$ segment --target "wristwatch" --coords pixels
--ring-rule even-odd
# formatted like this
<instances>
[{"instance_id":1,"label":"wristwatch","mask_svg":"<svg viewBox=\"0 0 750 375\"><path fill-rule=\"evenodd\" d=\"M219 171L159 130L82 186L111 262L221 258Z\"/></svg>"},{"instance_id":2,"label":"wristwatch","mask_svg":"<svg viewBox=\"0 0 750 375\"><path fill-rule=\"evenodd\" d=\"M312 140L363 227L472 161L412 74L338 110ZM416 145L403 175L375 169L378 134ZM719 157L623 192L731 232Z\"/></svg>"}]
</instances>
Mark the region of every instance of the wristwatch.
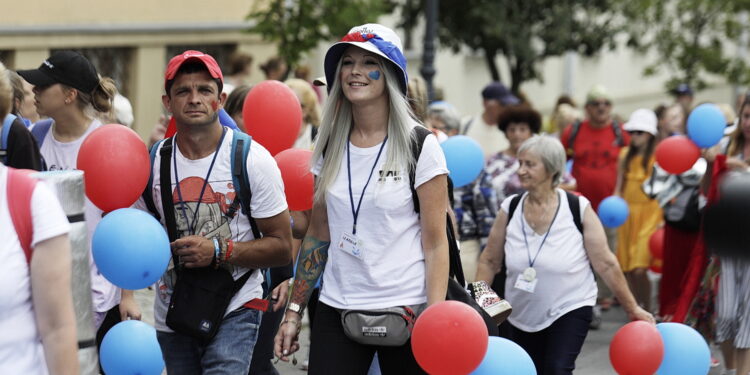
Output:
<instances>
[{"instance_id":1,"label":"wristwatch","mask_svg":"<svg viewBox=\"0 0 750 375\"><path fill-rule=\"evenodd\" d=\"M291 311L298 313L301 317L303 314L304 308L298 304L290 301L287 307L288 310Z\"/></svg>"}]
</instances>

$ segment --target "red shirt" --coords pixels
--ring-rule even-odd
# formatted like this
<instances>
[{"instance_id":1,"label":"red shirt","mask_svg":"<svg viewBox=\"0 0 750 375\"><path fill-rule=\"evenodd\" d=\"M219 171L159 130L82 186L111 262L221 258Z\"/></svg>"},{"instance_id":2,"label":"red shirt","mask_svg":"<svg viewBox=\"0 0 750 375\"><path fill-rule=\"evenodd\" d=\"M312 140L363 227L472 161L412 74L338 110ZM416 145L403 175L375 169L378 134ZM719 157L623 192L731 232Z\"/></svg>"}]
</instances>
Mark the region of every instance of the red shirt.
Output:
<instances>
[{"instance_id":1,"label":"red shirt","mask_svg":"<svg viewBox=\"0 0 750 375\"><path fill-rule=\"evenodd\" d=\"M616 184L618 161L621 147L617 143L617 139L611 123L604 127L596 129L591 126L588 120L584 120L581 124L572 146L573 152L572 156L573 166L572 175L577 179L577 190L591 202L592 208L596 211L600 202L605 198L612 195ZM561 135L561 141L566 150L570 153L570 146L568 142L572 128L569 124ZM630 136L623 130L622 126L618 124L621 130L624 145L629 145Z\"/></svg>"}]
</instances>

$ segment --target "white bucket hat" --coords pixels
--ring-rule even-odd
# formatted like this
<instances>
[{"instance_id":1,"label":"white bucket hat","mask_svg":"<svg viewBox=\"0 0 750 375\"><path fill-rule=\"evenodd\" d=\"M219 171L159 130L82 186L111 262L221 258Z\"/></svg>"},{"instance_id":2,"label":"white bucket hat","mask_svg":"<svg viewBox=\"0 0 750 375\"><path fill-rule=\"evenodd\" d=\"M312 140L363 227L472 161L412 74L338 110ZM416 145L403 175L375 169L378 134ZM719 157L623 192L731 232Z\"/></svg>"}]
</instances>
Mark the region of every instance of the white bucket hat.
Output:
<instances>
[{"instance_id":1,"label":"white bucket hat","mask_svg":"<svg viewBox=\"0 0 750 375\"><path fill-rule=\"evenodd\" d=\"M632 113L628 121L624 124L623 129L628 132L637 131L643 131L655 136L657 135L657 126L658 120L656 114L652 110L646 109L638 109Z\"/></svg>"},{"instance_id":2,"label":"white bucket hat","mask_svg":"<svg viewBox=\"0 0 750 375\"><path fill-rule=\"evenodd\" d=\"M324 67L326 80L328 84L328 91L330 91L331 85L335 79L336 68L344 51L348 46L353 45L378 55L391 62L401 74L399 77L399 86L405 95L408 79L406 68L406 59L403 54L403 49L401 41L397 34L391 29L379 24L365 24L352 28L347 35L343 37L340 41L329 48L324 59Z\"/></svg>"}]
</instances>

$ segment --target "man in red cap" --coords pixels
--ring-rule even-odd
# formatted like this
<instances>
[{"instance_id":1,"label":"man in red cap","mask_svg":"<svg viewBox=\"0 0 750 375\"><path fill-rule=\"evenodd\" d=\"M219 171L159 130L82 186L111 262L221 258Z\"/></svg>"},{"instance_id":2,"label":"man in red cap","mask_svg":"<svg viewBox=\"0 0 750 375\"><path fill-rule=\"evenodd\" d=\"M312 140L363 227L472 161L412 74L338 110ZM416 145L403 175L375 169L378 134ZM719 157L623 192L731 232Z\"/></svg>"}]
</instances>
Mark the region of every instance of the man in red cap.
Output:
<instances>
[{"instance_id":1,"label":"man in red cap","mask_svg":"<svg viewBox=\"0 0 750 375\"><path fill-rule=\"evenodd\" d=\"M248 186L252 193L249 199L249 213L240 208L239 187L233 185L232 162L234 130L221 125L217 114L227 97L222 91L223 75L214 57L198 51L186 51L170 60L166 70L163 103L176 121L177 135L158 144L152 170L153 179L150 190L157 216L161 217L172 241L173 261L157 284L154 313L158 339L165 359L168 374L197 374L218 371L222 373L247 374L257 338L261 315L251 302L263 297L261 269L289 264L291 260L291 236L290 221L280 171L268 151L256 142L250 142L246 165ZM213 293L204 293L203 287L216 289L215 284L193 276L200 272L209 279L223 272L231 276L230 286ZM215 294L225 294L226 308L214 317L196 315L221 299ZM161 182L162 174L172 181Z\"/></svg>"}]
</instances>

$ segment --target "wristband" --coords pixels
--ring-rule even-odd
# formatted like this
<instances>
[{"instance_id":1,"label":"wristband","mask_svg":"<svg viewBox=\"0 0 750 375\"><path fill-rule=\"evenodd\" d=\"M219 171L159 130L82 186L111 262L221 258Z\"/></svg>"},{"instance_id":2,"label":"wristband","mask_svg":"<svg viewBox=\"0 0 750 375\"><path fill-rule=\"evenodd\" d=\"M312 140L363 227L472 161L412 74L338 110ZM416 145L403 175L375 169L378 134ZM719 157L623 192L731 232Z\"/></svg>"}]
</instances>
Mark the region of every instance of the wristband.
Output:
<instances>
[{"instance_id":1,"label":"wristband","mask_svg":"<svg viewBox=\"0 0 750 375\"><path fill-rule=\"evenodd\" d=\"M290 225L292 230L294 230L294 219L292 215L290 215Z\"/></svg>"},{"instance_id":2,"label":"wristband","mask_svg":"<svg viewBox=\"0 0 750 375\"><path fill-rule=\"evenodd\" d=\"M234 243L230 238L228 241L227 239L227 250L224 259L224 261L228 261L232 255Z\"/></svg>"},{"instance_id":3,"label":"wristband","mask_svg":"<svg viewBox=\"0 0 750 375\"><path fill-rule=\"evenodd\" d=\"M215 250L214 257L214 267L218 267L220 259L219 257L220 251L220 245L218 240L215 236L213 239L214 247L214 252Z\"/></svg>"}]
</instances>

